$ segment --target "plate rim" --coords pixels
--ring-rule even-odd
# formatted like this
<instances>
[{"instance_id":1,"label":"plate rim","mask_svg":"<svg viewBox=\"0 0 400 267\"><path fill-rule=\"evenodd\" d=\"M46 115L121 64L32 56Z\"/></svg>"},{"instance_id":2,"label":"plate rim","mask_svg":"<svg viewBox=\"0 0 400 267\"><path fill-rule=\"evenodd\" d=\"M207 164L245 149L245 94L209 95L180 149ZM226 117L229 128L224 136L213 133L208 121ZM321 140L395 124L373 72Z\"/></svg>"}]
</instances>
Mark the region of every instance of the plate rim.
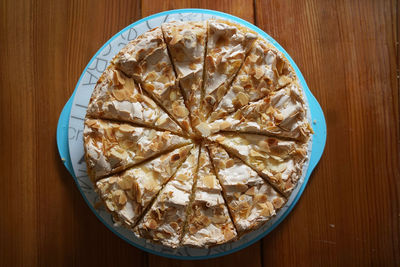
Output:
<instances>
[{"instance_id":1,"label":"plate rim","mask_svg":"<svg viewBox=\"0 0 400 267\"><path fill-rule=\"evenodd\" d=\"M303 193L313 171L321 157L326 143L326 124L323 112L318 102L309 89L301 72L293 60L283 47L270 36L259 28L247 21L227 13L206 9L199 9L190 8L186 9L178 9L166 11L154 14L136 21L125 27L114 35L97 50L83 71L76 85L73 93L64 107L60 115L57 127L57 145L62 160L64 164L73 177L82 196L89 207L99 220L110 230L119 237L129 244L142 250L156 255L174 259L189 260L194 260L209 259L224 256L241 250L255 243L266 236L278 226L291 212ZM141 23L160 16L178 13L195 13L215 15L236 21L253 30L271 42L280 51L286 56L291 63L299 79L308 100L310 113L315 134L314 133L308 166L304 180L292 203L276 222L257 237L233 249L211 255L199 256L183 256L170 254L166 254L143 247L131 241L121 234L117 232L107 223L103 219L94 209L87 199L79 184L72 168L69 152L68 135L69 120L71 108L78 86L87 70L93 61L98 55L108 44L122 33ZM314 120L318 116L318 123ZM319 132L318 138L314 137Z\"/></svg>"}]
</instances>

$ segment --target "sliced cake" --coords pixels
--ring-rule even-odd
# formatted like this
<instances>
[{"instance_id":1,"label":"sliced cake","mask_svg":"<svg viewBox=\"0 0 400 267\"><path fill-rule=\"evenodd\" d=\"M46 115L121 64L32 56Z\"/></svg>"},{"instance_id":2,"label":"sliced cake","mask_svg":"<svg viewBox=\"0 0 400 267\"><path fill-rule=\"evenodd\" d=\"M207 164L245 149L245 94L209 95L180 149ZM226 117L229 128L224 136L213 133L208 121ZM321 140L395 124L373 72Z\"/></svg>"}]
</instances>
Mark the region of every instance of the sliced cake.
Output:
<instances>
[{"instance_id":1,"label":"sliced cake","mask_svg":"<svg viewBox=\"0 0 400 267\"><path fill-rule=\"evenodd\" d=\"M222 195L222 189L215 175L206 147L202 145L199 161L199 167L193 195L188 215L186 231L182 240L182 245L186 245L198 247L206 247L225 243L235 239L237 235L235 228L232 222L226 205Z\"/></svg>"},{"instance_id":2,"label":"sliced cake","mask_svg":"<svg viewBox=\"0 0 400 267\"><path fill-rule=\"evenodd\" d=\"M112 214L116 221L118 221L129 227L133 227L143 212L158 193L163 185L174 175L177 170L187 157L193 146L188 145L158 157L150 161L131 168L119 174L114 175L110 177L99 180L96 184L97 191L104 202L106 207Z\"/></svg>"},{"instance_id":3,"label":"sliced cake","mask_svg":"<svg viewBox=\"0 0 400 267\"><path fill-rule=\"evenodd\" d=\"M177 76L178 80L191 115L193 125L197 125L200 121L199 109L201 97L201 92L203 81L203 71L206 40L206 22L193 22L189 21L183 22L178 21L161 24L165 38Z\"/></svg>"},{"instance_id":4,"label":"sliced cake","mask_svg":"<svg viewBox=\"0 0 400 267\"><path fill-rule=\"evenodd\" d=\"M228 206L232 215L236 227L240 234L257 229L276 214L277 210L281 208L286 201L280 194L253 170L239 159L229 155L223 148L216 144L209 145L209 148L211 157L219 179L223 187Z\"/></svg>"},{"instance_id":5,"label":"sliced cake","mask_svg":"<svg viewBox=\"0 0 400 267\"><path fill-rule=\"evenodd\" d=\"M110 119L135 123L142 126L153 127L157 129L166 130L177 133L182 134L182 130L180 126L170 118L168 114L163 111L153 100L140 90L132 78L127 77L124 73L116 69L112 64L101 76L93 92L87 111L87 116L91 118Z\"/></svg>"},{"instance_id":6,"label":"sliced cake","mask_svg":"<svg viewBox=\"0 0 400 267\"><path fill-rule=\"evenodd\" d=\"M187 209L197 168L199 150L199 146L196 146L170 181L164 187L149 210L134 229L135 235L154 241L152 242L160 243L166 246L174 248L179 246L183 232Z\"/></svg>"},{"instance_id":7,"label":"sliced cake","mask_svg":"<svg viewBox=\"0 0 400 267\"><path fill-rule=\"evenodd\" d=\"M221 144L231 153L238 157L255 170L264 178L268 180L273 185L284 194L287 195L293 190L299 180L302 176L303 167L307 157L307 143L299 143L295 141L283 140L277 138L264 136L255 134L243 134L225 133L211 136L210 139L216 141Z\"/></svg>"},{"instance_id":8,"label":"sliced cake","mask_svg":"<svg viewBox=\"0 0 400 267\"><path fill-rule=\"evenodd\" d=\"M173 134L167 131L157 131L153 129L133 126L129 124L112 122L96 119L85 119L84 137L85 155L90 178L95 181L102 177L128 168L149 158L190 143L190 140Z\"/></svg>"}]
</instances>

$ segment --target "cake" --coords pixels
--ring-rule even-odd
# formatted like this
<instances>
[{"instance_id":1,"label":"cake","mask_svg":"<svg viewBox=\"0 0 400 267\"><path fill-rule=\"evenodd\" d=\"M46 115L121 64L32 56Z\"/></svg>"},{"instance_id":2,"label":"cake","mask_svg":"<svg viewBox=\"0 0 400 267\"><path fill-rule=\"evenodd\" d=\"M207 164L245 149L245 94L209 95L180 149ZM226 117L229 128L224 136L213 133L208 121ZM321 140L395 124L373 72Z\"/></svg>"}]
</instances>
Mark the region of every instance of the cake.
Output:
<instances>
[{"instance_id":1,"label":"cake","mask_svg":"<svg viewBox=\"0 0 400 267\"><path fill-rule=\"evenodd\" d=\"M308 106L303 90L293 68L283 54L274 46L251 30L231 22L222 20L187 22L168 22L141 35L121 49L98 80L90 99L84 124L84 148L88 174L104 206L118 224L130 230L136 237L171 248L191 247L205 248L235 241L263 226L278 214L298 185L308 160L313 131L310 125Z\"/></svg>"}]
</instances>

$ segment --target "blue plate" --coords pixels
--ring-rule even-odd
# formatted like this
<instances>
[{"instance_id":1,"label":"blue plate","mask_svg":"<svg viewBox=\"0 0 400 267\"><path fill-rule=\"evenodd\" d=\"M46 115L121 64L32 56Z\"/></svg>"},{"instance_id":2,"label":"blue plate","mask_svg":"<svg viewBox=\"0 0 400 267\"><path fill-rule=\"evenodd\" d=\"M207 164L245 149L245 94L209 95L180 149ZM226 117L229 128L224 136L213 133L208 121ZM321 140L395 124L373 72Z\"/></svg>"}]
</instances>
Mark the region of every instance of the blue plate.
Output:
<instances>
[{"instance_id":1,"label":"blue plate","mask_svg":"<svg viewBox=\"0 0 400 267\"><path fill-rule=\"evenodd\" d=\"M319 104L309 89L300 71L294 62L284 49L272 38L260 29L248 22L234 16L224 13L210 10L198 9L180 9L159 13L142 19L130 25L121 31L104 44L91 60L83 72L73 93L60 114L57 130L57 143L60 156L64 164L75 180L78 188L86 202L101 222L122 239L134 246L154 254L171 258L184 259L208 259L226 255L242 249L258 241L272 231L290 212L294 207L305 188L311 173L321 158L325 145L327 132L324 114ZM184 21L191 20L204 20L210 18L220 18L233 21L251 29L270 42L287 57L295 71L305 92L309 106L312 124L314 132L309 163L305 168L304 175L285 206L279 211L277 215L262 227L250 234L246 235L238 241L213 247L208 249L200 249L190 248L172 249L147 242L143 239L137 238L129 230L114 224L112 216L104 210L95 209L94 205L98 200L98 196L94 191L86 172L86 167L83 158L83 144L82 139L83 121L86 111L86 107L98 77L108 65L110 59L128 42L147 30L159 26L165 21L180 20Z\"/></svg>"}]
</instances>

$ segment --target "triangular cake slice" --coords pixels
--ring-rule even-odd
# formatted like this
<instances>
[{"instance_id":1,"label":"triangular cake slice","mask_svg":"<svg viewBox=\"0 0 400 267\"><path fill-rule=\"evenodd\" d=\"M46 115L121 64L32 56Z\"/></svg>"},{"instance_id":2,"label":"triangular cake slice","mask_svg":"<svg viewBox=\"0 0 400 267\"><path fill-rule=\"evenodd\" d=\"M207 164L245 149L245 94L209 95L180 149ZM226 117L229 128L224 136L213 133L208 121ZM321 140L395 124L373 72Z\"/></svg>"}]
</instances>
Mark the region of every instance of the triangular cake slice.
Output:
<instances>
[{"instance_id":1,"label":"triangular cake slice","mask_svg":"<svg viewBox=\"0 0 400 267\"><path fill-rule=\"evenodd\" d=\"M209 145L210 154L218 176L224 190L227 202L237 229L240 234L257 229L276 214L277 210L281 208L286 201L273 187L268 184L253 170L239 159L229 155L223 148L216 144Z\"/></svg>"},{"instance_id":2,"label":"triangular cake slice","mask_svg":"<svg viewBox=\"0 0 400 267\"><path fill-rule=\"evenodd\" d=\"M218 104L227 91L232 81L242 64L246 55L257 38L257 35L242 26L227 21L217 20L208 20L208 34L207 49L205 61L204 92L204 98L201 104L201 112L206 120L210 113Z\"/></svg>"},{"instance_id":3,"label":"triangular cake slice","mask_svg":"<svg viewBox=\"0 0 400 267\"><path fill-rule=\"evenodd\" d=\"M189 112L185 105L184 100L178 85L163 36L161 28L159 27L145 33L137 38L143 41L135 40L128 44L117 56L115 61L116 66L128 75L133 77L141 86L144 90L150 94L155 101L165 108L165 109L181 126L186 131L191 132L189 116ZM145 47L147 41L151 47Z\"/></svg>"},{"instance_id":4,"label":"triangular cake slice","mask_svg":"<svg viewBox=\"0 0 400 267\"><path fill-rule=\"evenodd\" d=\"M153 127L157 129L168 130L177 133L182 133L182 129L148 96L141 92L133 79L128 77L118 70L116 70L114 65L111 65L101 76L93 92L87 111L87 116L92 118L111 119L136 123L143 126Z\"/></svg>"},{"instance_id":5,"label":"triangular cake slice","mask_svg":"<svg viewBox=\"0 0 400 267\"><path fill-rule=\"evenodd\" d=\"M302 175L303 167L308 156L307 143L302 143L254 134L243 134L225 133L211 136L210 139L222 144L226 150L238 157L255 170L264 178L268 180L273 185L283 194L288 195L294 188Z\"/></svg>"},{"instance_id":6,"label":"triangular cake slice","mask_svg":"<svg viewBox=\"0 0 400 267\"><path fill-rule=\"evenodd\" d=\"M199 161L199 168L195 185L193 198L190 207L187 220L187 227L182 241L182 245L186 245L198 247L205 247L225 243L235 239L237 235L236 231L231 219L226 205L222 195L222 189L215 175L206 147L202 145Z\"/></svg>"},{"instance_id":7,"label":"triangular cake slice","mask_svg":"<svg viewBox=\"0 0 400 267\"><path fill-rule=\"evenodd\" d=\"M86 160L88 169L88 173L93 182L100 178L113 173L124 170L149 158L176 148L190 143L190 140L170 133L169 131L157 131L153 129L133 126L129 124L112 122L96 119L86 119L84 129L84 141Z\"/></svg>"},{"instance_id":8,"label":"triangular cake slice","mask_svg":"<svg viewBox=\"0 0 400 267\"><path fill-rule=\"evenodd\" d=\"M123 223L129 227L133 227L143 212L158 193L163 185L171 178L188 155L193 146L187 145L145 163L138 165L127 170L122 173L106 178L99 180L96 184L97 192L99 193L107 208L112 214L116 221Z\"/></svg>"},{"instance_id":9,"label":"triangular cake slice","mask_svg":"<svg viewBox=\"0 0 400 267\"><path fill-rule=\"evenodd\" d=\"M169 247L176 248L180 243L183 232L187 209L192 191L192 187L194 182L194 178L196 174L199 150L198 146L196 146L181 166L173 177L164 187L159 194L149 210L134 229L135 234L139 237L142 237L164 245Z\"/></svg>"},{"instance_id":10,"label":"triangular cake slice","mask_svg":"<svg viewBox=\"0 0 400 267\"><path fill-rule=\"evenodd\" d=\"M206 38L206 22L200 22L186 21L184 22L178 21L161 24L164 35L178 79L181 88L188 108L190 112L192 120L192 125L197 125L200 121L198 112L200 104L203 79L203 72Z\"/></svg>"},{"instance_id":11,"label":"triangular cake slice","mask_svg":"<svg viewBox=\"0 0 400 267\"><path fill-rule=\"evenodd\" d=\"M216 119L222 118L227 115L250 103L258 100L266 96L271 92L279 89L287 85L291 82L297 79L294 71L287 60L282 53L277 51L272 45L267 43L263 38L258 38L239 72L228 91L212 114L209 119L210 122Z\"/></svg>"},{"instance_id":12,"label":"triangular cake slice","mask_svg":"<svg viewBox=\"0 0 400 267\"><path fill-rule=\"evenodd\" d=\"M312 129L307 118L307 109L301 89L296 82L289 85L277 91L272 92L269 96L243 107L227 117L226 118L217 120L211 124L212 131L217 131L221 130L228 131L234 131L246 133L252 133L263 134L295 139L301 141L306 141L312 133Z\"/></svg>"}]
</instances>

